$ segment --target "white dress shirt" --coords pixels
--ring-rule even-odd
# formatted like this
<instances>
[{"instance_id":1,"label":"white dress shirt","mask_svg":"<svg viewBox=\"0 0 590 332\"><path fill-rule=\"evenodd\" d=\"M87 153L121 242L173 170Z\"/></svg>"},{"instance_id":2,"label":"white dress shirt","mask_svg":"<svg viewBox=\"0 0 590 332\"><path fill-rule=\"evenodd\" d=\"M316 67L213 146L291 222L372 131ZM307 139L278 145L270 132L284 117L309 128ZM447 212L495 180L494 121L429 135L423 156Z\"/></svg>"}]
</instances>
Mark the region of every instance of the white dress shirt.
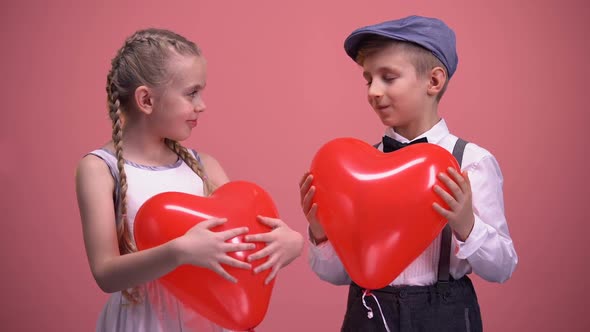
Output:
<instances>
[{"instance_id":1,"label":"white dress shirt","mask_svg":"<svg viewBox=\"0 0 590 332\"><path fill-rule=\"evenodd\" d=\"M473 229L465 242L460 241L453 234L452 251L450 258L450 274L456 280L472 272L491 282L503 282L509 279L515 268L518 260L508 228L505 216L502 186L503 178L498 163L491 153L473 143L468 143L465 149L461 169L468 172L471 184L473 209L475 218ZM440 249L440 234L424 252L405 269L390 285L431 285L436 283ZM351 280L343 266L332 245L329 240L316 246L312 243L310 247L309 263L312 269L321 279L336 285L350 284ZM426 137L429 143L437 144L452 153L453 148L458 138L450 133L444 120L440 120L437 124L417 138ZM410 141L395 132L392 128L388 128L384 134L405 144ZM382 144L379 148L382 152Z\"/></svg>"}]
</instances>

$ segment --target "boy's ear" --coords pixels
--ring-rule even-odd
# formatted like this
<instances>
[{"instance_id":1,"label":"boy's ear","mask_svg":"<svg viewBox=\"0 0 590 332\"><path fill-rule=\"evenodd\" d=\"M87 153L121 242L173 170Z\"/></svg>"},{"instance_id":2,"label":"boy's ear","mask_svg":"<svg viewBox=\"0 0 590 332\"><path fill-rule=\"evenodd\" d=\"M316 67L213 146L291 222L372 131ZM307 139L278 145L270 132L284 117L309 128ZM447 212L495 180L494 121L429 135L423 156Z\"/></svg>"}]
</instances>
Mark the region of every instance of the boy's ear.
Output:
<instances>
[{"instance_id":1,"label":"boy's ear","mask_svg":"<svg viewBox=\"0 0 590 332\"><path fill-rule=\"evenodd\" d=\"M448 78L444 69L440 67L436 67L431 70L427 93L430 96L435 96L439 94L443 88Z\"/></svg>"},{"instance_id":2,"label":"boy's ear","mask_svg":"<svg viewBox=\"0 0 590 332\"><path fill-rule=\"evenodd\" d=\"M137 106L139 111L147 115L151 114L153 110L153 90L146 86L143 85L136 88L134 96L135 102Z\"/></svg>"}]
</instances>

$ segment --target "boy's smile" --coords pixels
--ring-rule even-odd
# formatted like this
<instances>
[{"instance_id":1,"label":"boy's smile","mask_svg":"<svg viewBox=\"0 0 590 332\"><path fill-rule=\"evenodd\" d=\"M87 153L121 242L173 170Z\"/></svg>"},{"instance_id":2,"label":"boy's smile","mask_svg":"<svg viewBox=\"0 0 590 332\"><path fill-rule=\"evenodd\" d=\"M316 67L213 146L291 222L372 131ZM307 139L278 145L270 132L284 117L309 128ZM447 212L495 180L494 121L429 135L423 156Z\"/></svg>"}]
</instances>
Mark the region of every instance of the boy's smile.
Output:
<instances>
[{"instance_id":1,"label":"boy's smile","mask_svg":"<svg viewBox=\"0 0 590 332\"><path fill-rule=\"evenodd\" d=\"M368 86L368 101L379 117L384 125L391 127L406 138L410 139L431 128L438 120L436 113L436 100L427 93L429 82L428 77L418 76L414 65L410 60L410 56L396 45L391 45L368 55L363 62L363 74Z\"/></svg>"}]
</instances>

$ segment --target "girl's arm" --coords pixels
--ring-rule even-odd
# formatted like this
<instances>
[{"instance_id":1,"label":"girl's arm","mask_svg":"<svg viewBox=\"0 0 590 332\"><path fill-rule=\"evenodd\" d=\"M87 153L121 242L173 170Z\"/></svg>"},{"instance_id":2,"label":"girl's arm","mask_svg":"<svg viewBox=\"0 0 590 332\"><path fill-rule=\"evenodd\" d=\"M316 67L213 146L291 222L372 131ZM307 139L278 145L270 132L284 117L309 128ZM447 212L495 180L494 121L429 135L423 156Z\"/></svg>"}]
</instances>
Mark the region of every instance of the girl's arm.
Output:
<instances>
[{"instance_id":1,"label":"girl's arm","mask_svg":"<svg viewBox=\"0 0 590 332\"><path fill-rule=\"evenodd\" d=\"M224 270L220 263L240 268L249 269L251 265L229 257L226 252L249 250L255 247L251 244L236 244L224 242L228 239L248 232L247 228L238 228L221 232L212 232L208 229L226 222L222 219L212 219L198 224L181 237L154 248L124 255L119 255L113 197L113 193L115 184L106 164L99 158L89 154L81 160L76 171L76 189L86 251L92 273L97 283L102 290L109 293L127 289L158 278L166 274L182 264L189 264L210 268L227 279L235 282L235 279Z\"/></svg>"},{"instance_id":2,"label":"girl's arm","mask_svg":"<svg viewBox=\"0 0 590 332\"><path fill-rule=\"evenodd\" d=\"M214 188L217 188L225 184L230 181L224 170L216 159L209 155L204 153L199 153L203 166L208 177L210 181Z\"/></svg>"}]
</instances>

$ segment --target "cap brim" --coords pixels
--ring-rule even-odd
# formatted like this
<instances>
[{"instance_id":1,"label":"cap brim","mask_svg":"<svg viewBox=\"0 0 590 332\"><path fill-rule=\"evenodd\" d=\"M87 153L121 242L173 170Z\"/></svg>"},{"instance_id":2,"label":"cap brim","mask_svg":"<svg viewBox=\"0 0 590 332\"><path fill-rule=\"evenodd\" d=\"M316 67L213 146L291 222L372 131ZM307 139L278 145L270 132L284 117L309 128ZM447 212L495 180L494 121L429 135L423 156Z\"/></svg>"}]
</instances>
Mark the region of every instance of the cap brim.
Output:
<instances>
[{"instance_id":1,"label":"cap brim","mask_svg":"<svg viewBox=\"0 0 590 332\"><path fill-rule=\"evenodd\" d=\"M344 47L347 54L350 58L356 61L357 56L360 44L367 37L372 35L385 37L393 40L406 41L406 39L397 37L383 32L372 30L357 30L350 34L347 38L344 43Z\"/></svg>"}]
</instances>

